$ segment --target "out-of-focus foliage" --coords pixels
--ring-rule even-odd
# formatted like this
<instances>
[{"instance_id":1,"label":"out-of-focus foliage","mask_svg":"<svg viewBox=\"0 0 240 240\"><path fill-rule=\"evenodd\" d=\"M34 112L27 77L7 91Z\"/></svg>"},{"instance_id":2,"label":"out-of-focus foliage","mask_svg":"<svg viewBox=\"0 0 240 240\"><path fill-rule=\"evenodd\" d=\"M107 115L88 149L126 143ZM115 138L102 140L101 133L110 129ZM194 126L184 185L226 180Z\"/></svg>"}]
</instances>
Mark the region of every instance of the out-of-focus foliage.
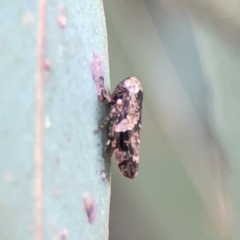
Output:
<instances>
[{"instance_id":1,"label":"out-of-focus foliage","mask_svg":"<svg viewBox=\"0 0 240 240\"><path fill-rule=\"evenodd\" d=\"M239 224L239 173L240 111L238 104L240 95L239 40L240 34L239 13L240 1L158 0L134 0L128 1L104 0L109 40L111 78L113 87L122 79L128 76L135 75L141 80L144 88L144 102L141 144L141 158L139 174L135 181L123 179L114 166L110 226L110 240L131 239L143 240L147 239L188 240L209 240L240 239Z\"/></svg>"}]
</instances>

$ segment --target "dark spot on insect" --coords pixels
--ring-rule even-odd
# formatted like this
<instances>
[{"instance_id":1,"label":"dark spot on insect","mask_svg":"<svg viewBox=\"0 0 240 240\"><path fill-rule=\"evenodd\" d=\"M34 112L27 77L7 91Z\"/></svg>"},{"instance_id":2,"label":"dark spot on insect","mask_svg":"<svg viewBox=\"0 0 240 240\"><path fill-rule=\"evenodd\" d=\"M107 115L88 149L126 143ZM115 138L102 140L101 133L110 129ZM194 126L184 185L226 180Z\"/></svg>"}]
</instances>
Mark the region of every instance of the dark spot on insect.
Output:
<instances>
[{"instance_id":1,"label":"dark spot on insect","mask_svg":"<svg viewBox=\"0 0 240 240\"><path fill-rule=\"evenodd\" d=\"M123 162L119 164L119 168L125 177L129 178L131 179L136 177L138 172L138 163L137 163L133 161L127 160L128 161L123 161Z\"/></svg>"},{"instance_id":2,"label":"dark spot on insect","mask_svg":"<svg viewBox=\"0 0 240 240\"><path fill-rule=\"evenodd\" d=\"M71 141L71 139L69 137L68 140L69 144Z\"/></svg>"}]
</instances>

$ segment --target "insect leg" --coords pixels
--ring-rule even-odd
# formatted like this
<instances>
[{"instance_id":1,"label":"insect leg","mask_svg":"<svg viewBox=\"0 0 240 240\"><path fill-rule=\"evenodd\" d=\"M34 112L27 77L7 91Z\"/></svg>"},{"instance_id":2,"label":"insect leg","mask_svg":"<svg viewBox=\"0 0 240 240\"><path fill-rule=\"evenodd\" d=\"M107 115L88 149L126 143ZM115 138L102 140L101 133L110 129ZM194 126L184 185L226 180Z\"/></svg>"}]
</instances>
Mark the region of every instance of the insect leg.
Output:
<instances>
[{"instance_id":1,"label":"insect leg","mask_svg":"<svg viewBox=\"0 0 240 240\"><path fill-rule=\"evenodd\" d=\"M116 111L115 108L112 108L109 114L103 121L99 126L99 129L101 129L107 124L110 119L112 119Z\"/></svg>"},{"instance_id":2,"label":"insect leg","mask_svg":"<svg viewBox=\"0 0 240 240\"><path fill-rule=\"evenodd\" d=\"M109 104L111 101L111 97L109 93L105 87L104 84L104 78L102 77L100 77L98 82L98 86L100 93L98 95L100 102L104 102L106 100Z\"/></svg>"},{"instance_id":3,"label":"insect leg","mask_svg":"<svg viewBox=\"0 0 240 240\"><path fill-rule=\"evenodd\" d=\"M94 131L95 134L99 132L108 122L112 117L113 116L115 112L115 108L112 108L109 114L100 124L97 130Z\"/></svg>"},{"instance_id":4,"label":"insect leg","mask_svg":"<svg viewBox=\"0 0 240 240\"><path fill-rule=\"evenodd\" d=\"M107 90L105 88L101 90L101 96L104 102L105 99L109 104L111 102L111 98Z\"/></svg>"},{"instance_id":5,"label":"insect leg","mask_svg":"<svg viewBox=\"0 0 240 240\"><path fill-rule=\"evenodd\" d=\"M110 154L108 155L112 155L112 154L114 150L113 145L112 147L114 136L114 129L116 118L116 114L113 114L111 118L111 123L109 127L108 135L108 139L107 143L106 143L104 148L104 152Z\"/></svg>"}]
</instances>

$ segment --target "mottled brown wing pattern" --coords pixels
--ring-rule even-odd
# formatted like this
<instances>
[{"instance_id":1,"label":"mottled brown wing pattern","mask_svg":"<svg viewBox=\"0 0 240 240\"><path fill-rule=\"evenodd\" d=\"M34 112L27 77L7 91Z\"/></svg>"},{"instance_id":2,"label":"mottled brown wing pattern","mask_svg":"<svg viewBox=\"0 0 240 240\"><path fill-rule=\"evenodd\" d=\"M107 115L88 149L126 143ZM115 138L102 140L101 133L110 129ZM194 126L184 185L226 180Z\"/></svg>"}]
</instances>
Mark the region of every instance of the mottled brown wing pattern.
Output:
<instances>
[{"instance_id":1,"label":"mottled brown wing pattern","mask_svg":"<svg viewBox=\"0 0 240 240\"><path fill-rule=\"evenodd\" d=\"M107 124L105 123L110 122L109 127L109 131L108 140L105 149L110 148L112 153L114 152L116 160L120 170L124 176L131 179L137 176L138 172L139 159L140 149L140 141L141 119L142 111L143 91L140 81L135 77L129 77L124 80L118 84L110 97L105 98L111 106L111 109L109 114L105 119L100 126L101 129Z\"/></svg>"}]
</instances>

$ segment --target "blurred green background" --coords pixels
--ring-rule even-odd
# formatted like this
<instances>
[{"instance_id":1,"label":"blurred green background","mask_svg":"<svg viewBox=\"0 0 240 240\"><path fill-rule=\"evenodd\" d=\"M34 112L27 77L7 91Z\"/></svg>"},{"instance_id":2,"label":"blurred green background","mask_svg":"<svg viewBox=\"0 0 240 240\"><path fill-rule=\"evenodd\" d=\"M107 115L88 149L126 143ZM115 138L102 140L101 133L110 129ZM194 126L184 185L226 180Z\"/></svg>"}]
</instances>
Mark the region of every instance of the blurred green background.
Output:
<instances>
[{"instance_id":1,"label":"blurred green background","mask_svg":"<svg viewBox=\"0 0 240 240\"><path fill-rule=\"evenodd\" d=\"M112 165L112 192L110 214L110 240L156 240L205 240L240 239L239 222L239 209L240 165L239 161L240 151L239 145L240 135L240 111L239 102L240 84L239 80L240 72L239 62L240 46L240 0L203 0L105 0L104 4L108 34L110 71L112 89L124 78L135 75L141 80L144 90L144 102L141 141L141 156L139 174L136 179L130 180L123 178L114 161Z\"/></svg>"}]
</instances>

